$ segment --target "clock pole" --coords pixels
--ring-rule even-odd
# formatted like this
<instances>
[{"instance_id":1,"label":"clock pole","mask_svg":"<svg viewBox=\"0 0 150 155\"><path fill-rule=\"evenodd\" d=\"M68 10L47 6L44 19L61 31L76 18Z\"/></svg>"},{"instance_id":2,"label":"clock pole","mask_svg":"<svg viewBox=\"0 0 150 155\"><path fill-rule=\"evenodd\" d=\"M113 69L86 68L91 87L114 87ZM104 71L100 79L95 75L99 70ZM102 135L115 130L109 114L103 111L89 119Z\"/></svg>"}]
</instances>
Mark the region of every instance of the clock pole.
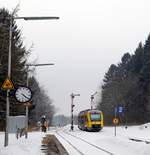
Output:
<instances>
[{"instance_id":1,"label":"clock pole","mask_svg":"<svg viewBox=\"0 0 150 155\"><path fill-rule=\"evenodd\" d=\"M15 97L18 102L23 103L24 103L24 105L26 109L26 116L25 127L26 131L25 129L26 132L25 137L26 138L29 136L27 135L28 129L28 107L30 106L30 102L32 98L32 91L26 86L19 86L15 92Z\"/></svg>"}]
</instances>

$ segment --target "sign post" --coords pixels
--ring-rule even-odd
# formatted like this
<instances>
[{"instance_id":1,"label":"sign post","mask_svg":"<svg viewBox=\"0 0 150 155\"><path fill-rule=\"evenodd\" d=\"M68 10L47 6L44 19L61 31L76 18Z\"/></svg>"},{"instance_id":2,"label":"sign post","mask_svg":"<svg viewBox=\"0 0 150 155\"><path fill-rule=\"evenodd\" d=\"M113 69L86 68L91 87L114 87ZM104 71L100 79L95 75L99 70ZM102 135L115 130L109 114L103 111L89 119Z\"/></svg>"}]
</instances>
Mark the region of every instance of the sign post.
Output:
<instances>
[{"instance_id":1,"label":"sign post","mask_svg":"<svg viewBox=\"0 0 150 155\"><path fill-rule=\"evenodd\" d=\"M119 122L119 119L117 117L117 112L118 108L116 106L115 108L115 112L114 110L115 117L113 118L114 130L114 134L116 137L116 126Z\"/></svg>"},{"instance_id":2,"label":"sign post","mask_svg":"<svg viewBox=\"0 0 150 155\"><path fill-rule=\"evenodd\" d=\"M115 129L114 127L115 131L114 129L114 134L116 137L116 126L119 122L119 119L117 118L113 118L113 122Z\"/></svg>"},{"instance_id":3,"label":"sign post","mask_svg":"<svg viewBox=\"0 0 150 155\"><path fill-rule=\"evenodd\" d=\"M6 102L6 124L5 135L4 142L4 146L8 146L8 132L9 128L8 130L9 126L8 128L9 118L9 105L10 107L9 96L10 90L13 90L14 88L14 86L11 80L10 79L10 68L11 60L9 59L8 65L9 63L8 67L9 65L8 70L8 78L6 78L1 88L2 90L7 91ZM9 50L10 48L10 43L9 45ZM11 33L10 34L11 36Z\"/></svg>"}]
</instances>

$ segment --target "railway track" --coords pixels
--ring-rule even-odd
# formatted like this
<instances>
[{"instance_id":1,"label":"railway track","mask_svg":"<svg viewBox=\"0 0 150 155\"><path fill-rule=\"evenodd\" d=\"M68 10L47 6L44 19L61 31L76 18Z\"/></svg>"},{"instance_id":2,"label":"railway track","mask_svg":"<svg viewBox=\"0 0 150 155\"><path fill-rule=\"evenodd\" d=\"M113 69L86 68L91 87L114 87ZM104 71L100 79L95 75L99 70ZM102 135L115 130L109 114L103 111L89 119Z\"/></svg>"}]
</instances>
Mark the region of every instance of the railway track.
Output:
<instances>
[{"instance_id":1,"label":"railway track","mask_svg":"<svg viewBox=\"0 0 150 155\"><path fill-rule=\"evenodd\" d=\"M60 131L64 134L59 133L61 132L56 131L56 134L62 138L64 140L70 145L81 155L85 155L87 154L86 150L89 146L92 147L93 151L93 155L95 150L97 152L99 153L97 154L101 154L102 153L108 155L114 155L113 153L105 149L103 149L103 148L91 143L92 142L89 142L77 136L73 135L70 133L66 131ZM79 147L75 145L72 141L73 140L69 140L69 138L65 138L67 137L62 135L67 134L68 137L69 135L72 139L73 137L77 144L77 140L79 145L81 143L82 146L86 146L79 149Z\"/></svg>"}]
</instances>

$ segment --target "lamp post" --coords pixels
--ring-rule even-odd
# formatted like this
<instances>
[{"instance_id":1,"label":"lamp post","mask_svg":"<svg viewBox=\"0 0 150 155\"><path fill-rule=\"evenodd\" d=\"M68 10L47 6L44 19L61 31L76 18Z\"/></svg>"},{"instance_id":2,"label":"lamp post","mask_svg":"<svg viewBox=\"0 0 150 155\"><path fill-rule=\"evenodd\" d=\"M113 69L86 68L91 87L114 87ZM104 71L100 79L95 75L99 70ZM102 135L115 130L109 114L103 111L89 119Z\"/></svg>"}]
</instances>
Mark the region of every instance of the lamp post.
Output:
<instances>
[{"instance_id":1,"label":"lamp post","mask_svg":"<svg viewBox=\"0 0 150 155\"><path fill-rule=\"evenodd\" d=\"M26 133L25 138L29 137L28 136L28 109L29 111L28 105L29 107L28 102L26 105L25 103L26 109ZM45 66L54 65L54 63L49 63L45 64L26 64L27 67L31 67L30 66L34 67L38 67ZM27 79L26 83L27 87L29 86L28 73L29 70L27 70Z\"/></svg>"},{"instance_id":2,"label":"lamp post","mask_svg":"<svg viewBox=\"0 0 150 155\"><path fill-rule=\"evenodd\" d=\"M94 97L97 93L97 90L95 93L91 95L91 111L93 108L93 103Z\"/></svg>"},{"instance_id":3,"label":"lamp post","mask_svg":"<svg viewBox=\"0 0 150 155\"><path fill-rule=\"evenodd\" d=\"M73 123L73 109L75 105L73 104L73 100L75 97L76 96L80 96L80 94L73 94L72 92L71 97L71 130L73 131L74 128Z\"/></svg>"},{"instance_id":4,"label":"lamp post","mask_svg":"<svg viewBox=\"0 0 150 155\"><path fill-rule=\"evenodd\" d=\"M13 19L16 20L20 19L27 20L48 20L55 19L59 19L59 17L13 17L13 13L10 18L9 16L8 18L10 21L9 36L9 45L8 60L8 73L7 75L10 80L11 76L11 56L12 50L11 52L11 47L12 41L11 43L12 37L12 31ZM10 103L9 98L9 94L10 90L8 88L7 92L6 101L6 125L5 134L4 145L5 147L8 146L8 129L9 113Z\"/></svg>"}]
</instances>

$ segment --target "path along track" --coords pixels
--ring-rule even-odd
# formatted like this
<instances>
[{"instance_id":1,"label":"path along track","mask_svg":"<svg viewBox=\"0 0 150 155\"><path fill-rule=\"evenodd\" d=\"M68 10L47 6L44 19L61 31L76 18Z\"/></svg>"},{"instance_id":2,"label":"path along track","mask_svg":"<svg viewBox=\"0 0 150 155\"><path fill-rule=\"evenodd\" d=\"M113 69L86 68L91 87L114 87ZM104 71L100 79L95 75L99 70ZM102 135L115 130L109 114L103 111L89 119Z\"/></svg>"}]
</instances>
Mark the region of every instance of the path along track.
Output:
<instances>
[{"instance_id":1,"label":"path along track","mask_svg":"<svg viewBox=\"0 0 150 155\"><path fill-rule=\"evenodd\" d=\"M64 140L75 149L78 153L82 155L86 155L87 153L87 148L91 147L92 151L93 149L93 155L95 151L94 150L100 154L102 154L102 153L106 155L114 155L113 153L101 147L91 143L92 142L87 141L84 139L80 137L74 135L69 132L68 132L64 130L64 131L59 132L57 131L56 130L56 134L62 138ZM80 144L81 147L82 146L82 149L80 146L80 148L79 150L79 146L74 145L77 143L77 140L79 145ZM73 143L72 139L73 140L73 138L76 142L76 143ZM67 139L66 136L63 135L65 134L67 135ZM71 139L69 139L69 135L71 138Z\"/></svg>"}]
</instances>

